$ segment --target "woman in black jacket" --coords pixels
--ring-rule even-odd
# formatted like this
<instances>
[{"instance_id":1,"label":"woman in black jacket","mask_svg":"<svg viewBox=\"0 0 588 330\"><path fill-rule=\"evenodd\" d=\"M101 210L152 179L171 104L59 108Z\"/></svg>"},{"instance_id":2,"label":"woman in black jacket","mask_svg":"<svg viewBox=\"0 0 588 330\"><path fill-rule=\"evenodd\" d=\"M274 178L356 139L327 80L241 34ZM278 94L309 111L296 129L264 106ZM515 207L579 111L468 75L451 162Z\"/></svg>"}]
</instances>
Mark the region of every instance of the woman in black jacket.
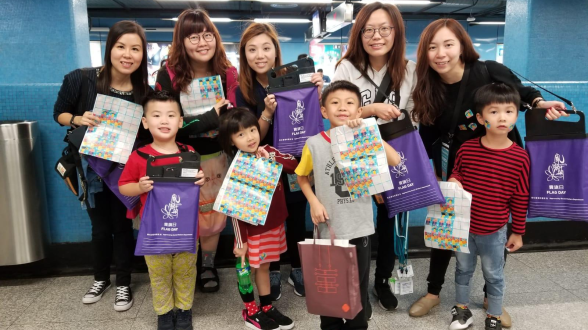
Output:
<instances>
[{"instance_id":1,"label":"woman in black jacket","mask_svg":"<svg viewBox=\"0 0 588 330\"><path fill-rule=\"evenodd\" d=\"M415 104L412 114L414 120L420 123L419 131L430 158L433 159L437 176L443 180L450 177L457 151L465 141L485 135L485 129L477 123L473 108L474 91L481 86L496 82L513 85L519 92L522 101L535 107L547 109L545 118L553 120L561 117L559 110L565 110L565 105L560 102L543 100L540 92L531 87L523 86L518 78L505 66L494 61L480 61L471 40L460 23L452 19L439 19L430 24L422 33L417 52L417 84L413 94ZM431 249L430 268L428 278L428 293L412 305L409 314L415 317L423 316L440 302L439 295L452 254L450 250ZM451 141L446 163L442 159L441 143ZM522 146L522 140L516 128L508 134L511 140ZM502 326L510 327L510 316L503 310ZM462 84L464 89L462 100L458 100Z\"/></svg>"},{"instance_id":2,"label":"woman in black jacket","mask_svg":"<svg viewBox=\"0 0 588 330\"><path fill-rule=\"evenodd\" d=\"M111 26L107 39L103 67L76 69L65 76L54 106L54 120L63 126L69 126L70 130L82 126L94 127L99 124L99 118L92 113L97 94L101 94L140 104L143 98L151 88L148 84L146 38L142 27L135 22L121 21ZM86 201L81 206L87 210L92 226L92 245L94 276L94 283L83 298L83 303L90 304L99 301L110 284L110 268L113 252L116 266L116 280L117 292L113 308L118 311L125 311L132 307L133 299L130 287L132 264L134 249L134 240L132 222L127 216L127 208L102 181L82 157L82 165L87 183ZM218 126L218 117L213 120L203 120L190 128L195 131L205 131ZM138 139L143 143L151 142L149 132L140 126Z\"/></svg>"}]
</instances>

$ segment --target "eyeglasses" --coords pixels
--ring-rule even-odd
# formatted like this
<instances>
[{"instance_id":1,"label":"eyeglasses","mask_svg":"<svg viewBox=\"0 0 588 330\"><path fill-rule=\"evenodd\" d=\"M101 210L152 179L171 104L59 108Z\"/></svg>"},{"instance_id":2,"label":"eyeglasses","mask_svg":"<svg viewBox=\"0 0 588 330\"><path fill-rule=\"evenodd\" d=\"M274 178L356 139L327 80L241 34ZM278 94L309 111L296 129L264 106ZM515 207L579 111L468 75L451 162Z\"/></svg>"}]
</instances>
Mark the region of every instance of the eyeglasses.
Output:
<instances>
[{"instance_id":1,"label":"eyeglasses","mask_svg":"<svg viewBox=\"0 0 588 330\"><path fill-rule=\"evenodd\" d=\"M381 37L388 37L391 33L393 29L393 27L384 26L377 29L371 28L366 28L362 29L362 33L365 39L370 39L375 35L376 31L380 34Z\"/></svg>"},{"instance_id":2,"label":"eyeglasses","mask_svg":"<svg viewBox=\"0 0 588 330\"><path fill-rule=\"evenodd\" d=\"M187 37L193 45L195 45L199 43L201 38L200 35L195 34L188 37ZM207 32L203 34L202 37L204 40L205 41L209 42L214 40L214 34L209 32Z\"/></svg>"}]
</instances>

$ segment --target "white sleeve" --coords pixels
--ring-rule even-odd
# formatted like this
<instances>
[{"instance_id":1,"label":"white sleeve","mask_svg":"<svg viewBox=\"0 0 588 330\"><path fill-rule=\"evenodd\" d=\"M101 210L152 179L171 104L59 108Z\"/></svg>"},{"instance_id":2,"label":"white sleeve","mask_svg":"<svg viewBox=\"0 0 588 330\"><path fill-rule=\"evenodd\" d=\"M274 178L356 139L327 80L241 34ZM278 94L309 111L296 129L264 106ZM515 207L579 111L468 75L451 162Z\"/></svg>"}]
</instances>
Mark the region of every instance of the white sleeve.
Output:
<instances>
[{"instance_id":1,"label":"white sleeve","mask_svg":"<svg viewBox=\"0 0 588 330\"><path fill-rule=\"evenodd\" d=\"M343 60L337 67L334 74L332 81L332 82L340 80L352 81L351 74L351 73L348 69L348 64L349 62L347 60Z\"/></svg>"}]
</instances>

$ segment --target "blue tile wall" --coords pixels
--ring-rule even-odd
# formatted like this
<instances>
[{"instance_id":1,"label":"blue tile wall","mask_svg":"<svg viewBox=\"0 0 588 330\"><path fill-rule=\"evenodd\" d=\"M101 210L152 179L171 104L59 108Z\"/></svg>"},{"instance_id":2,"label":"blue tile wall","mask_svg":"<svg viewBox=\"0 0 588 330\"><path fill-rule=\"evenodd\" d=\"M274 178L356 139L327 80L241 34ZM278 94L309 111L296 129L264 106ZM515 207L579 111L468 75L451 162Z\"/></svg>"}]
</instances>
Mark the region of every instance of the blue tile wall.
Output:
<instances>
[{"instance_id":1,"label":"blue tile wall","mask_svg":"<svg viewBox=\"0 0 588 330\"><path fill-rule=\"evenodd\" d=\"M91 240L91 231L90 221L86 212L81 210L80 205L76 198L67 188L53 168L65 145L63 141L66 130L53 120L53 108L61 83L52 83L50 84L22 84L14 85L0 84L0 120L38 120L41 135L44 169L44 173L49 216L50 238L52 243L73 242L84 242Z\"/></svg>"},{"instance_id":2,"label":"blue tile wall","mask_svg":"<svg viewBox=\"0 0 588 330\"><path fill-rule=\"evenodd\" d=\"M588 67L582 64L587 62L588 31L585 27L585 22L588 15L588 0L569 0L563 1L541 0L509 0L507 4L505 34L505 64L517 71L527 75L530 79L552 81L586 81L588 76Z\"/></svg>"}]
</instances>

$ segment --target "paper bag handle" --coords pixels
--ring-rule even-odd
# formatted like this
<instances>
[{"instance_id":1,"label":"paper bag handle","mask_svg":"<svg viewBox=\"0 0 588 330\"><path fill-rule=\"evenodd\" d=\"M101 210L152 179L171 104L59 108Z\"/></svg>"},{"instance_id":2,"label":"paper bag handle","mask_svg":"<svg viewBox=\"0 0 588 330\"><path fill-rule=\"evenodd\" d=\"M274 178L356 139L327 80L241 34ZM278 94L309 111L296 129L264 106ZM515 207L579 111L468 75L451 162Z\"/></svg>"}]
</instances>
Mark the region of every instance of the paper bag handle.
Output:
<instances>
[{"instance_id":1,"label":"paper bag handle","mask_svg":"<svg viewBox=\"0 0 588 330\"><path fill-rule=\"evenodd\" d=\"M329 230L330 234L331 245L335 246L334 245L335 234L328 220L324 222L327 226ZM318 229L318 225L315 225L314 228L314 233L313 238L314 240L322 238L320 236L320 233Z\"/></svg>"}]
</instances>

